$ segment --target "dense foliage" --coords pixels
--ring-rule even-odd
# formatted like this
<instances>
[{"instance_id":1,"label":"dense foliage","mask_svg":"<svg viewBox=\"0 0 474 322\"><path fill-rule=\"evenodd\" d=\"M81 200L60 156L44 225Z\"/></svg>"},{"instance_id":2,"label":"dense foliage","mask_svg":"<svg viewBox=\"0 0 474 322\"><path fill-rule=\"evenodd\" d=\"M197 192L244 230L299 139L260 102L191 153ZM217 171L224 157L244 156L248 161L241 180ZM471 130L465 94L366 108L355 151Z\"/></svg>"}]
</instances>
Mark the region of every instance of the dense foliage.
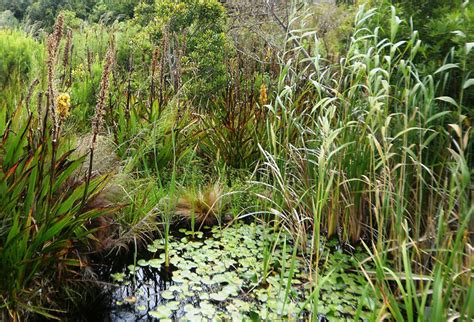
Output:
<instances>
[{"instance_id":1,"label":"dense foliage","mask_svg":"<svg viewBox=\"0 0 474 322\"><path fill-rule=\"evenodd\" d=\"M33 74L33 69L43 57L42 51L43 49L42 45L22 32L9 30L0 30L0 54L2 58L0 62L0 86L3 95L5 93L8 86L28 85L28 83L31 79Z\"/></svg>"},{"instance_id":2,"label":"dense foliage","mask_svg":"<svg viewBox=\"0 0 474 322\"><path fill-rule=\"evenodd\" d=\"M108 16L114 18L112 20L128 18L132 17L134 8L139 2L138 0L105 0L97 1L87 0L83 1L65 0L41 0L37 1L25 0L18 1L2 0L0 3L0 11L10 11L16 19L28 21L32 24L38 24L43 28L50 30L53 25L57 15L62 11L66 10L71 12L80 19L96 22Z\"/></svg>"},{"instance_id":3,"label":"dense foliage","mask_svg":"<svg viewBox=\"0 0 474 322\"><path fill-rule=\"evenodd\" d=\"M217 0L97 1L0 1L0 319L65 318L79 314L96 286L108 296L101 272L118 263L115 254L133 257L131 264L112 276L135 292L137 266L158 269L178 285L159 294L169 302L147 310L154 318L183 317L279 319L360 318L367 320L425 321L470 320L474 317L473 254L473 152L472 123L474 115L474 4L469 1L410 1L400 0L340 1L335 4L300 4L266 1L221 3ZM128 294L119 300L138 312L144 299ZM200 298L204 288L213 296ZM353 291L342 300L345 287ZM194 298L199 309L187 303Z\"/></svg>"}]
</instances>

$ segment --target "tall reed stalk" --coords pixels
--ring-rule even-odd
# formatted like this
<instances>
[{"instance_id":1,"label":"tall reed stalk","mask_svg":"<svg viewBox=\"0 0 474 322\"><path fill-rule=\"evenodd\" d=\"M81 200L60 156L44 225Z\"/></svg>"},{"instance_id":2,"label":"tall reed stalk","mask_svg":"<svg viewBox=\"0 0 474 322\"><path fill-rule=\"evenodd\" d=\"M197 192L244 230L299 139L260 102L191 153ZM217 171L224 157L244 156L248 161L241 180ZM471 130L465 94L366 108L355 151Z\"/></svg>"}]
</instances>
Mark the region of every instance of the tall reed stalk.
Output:
<instances>
[{"instance_id":1,"label":"tall reed stalk","mask_svg":"<svg viewBox=\"0 0 474 322\"><path fill-rule=\"evenodd\" d=\"M447 61L433 76L415 61L421 42L413 29L407 38L400 37L400 30L410 27L396 16L395 8L391 8L389 38L381 38L381 28L373 25L380 11L361 7L355 17L354 30L346 55L336 64L330 64L322 55L321 42L312 30L295 28L299 19L293 19L292 37L283 56L286 61L281 68L277 97L269 108L266 139L261 146L266 164L261 168L264 186L271 189L273 204L270 211L294 235L294 239L309 259L309 270L317 278L321 237L334 236L351 243L364 242L377 268L375 272L365 270L366 275L373 283L375 292L387 305L388 312L397 320L444 319L456 316L466 320L473 316L469 304L472 300L472 271L465 249L470 247L468 222L472 220L472 206L469 201L470 175L465 158L470 128L463 115L463 94L457 102L445 92L443 78L453 67L462 68L466 64ZM443 293L450 295L446 298L436 298ZM466 49L465 59L473 55ZM295 48L295 37L300 45Z\"/></svg>"},{"instance_id":2,"label":"tall reed stalk","mask_svg":"<svg viewBox=\"0 0 474 322\"><path fill-rule=\"evenodd\" d=\"M82 206L84 206L88 196L88 189L89 183L92 177L94 151L96 147L97 142L97 138L102 128L106 111L106 100L108 96L110 83L109 79L114 61L114 45L112 40L107 51L106 56L104 64L100 86L100 89L96 104L95 115L92 121L92 136L90 145L89 150L89 165L87 174L86 183L83 199Z\"/></svg>"}]
</instances>

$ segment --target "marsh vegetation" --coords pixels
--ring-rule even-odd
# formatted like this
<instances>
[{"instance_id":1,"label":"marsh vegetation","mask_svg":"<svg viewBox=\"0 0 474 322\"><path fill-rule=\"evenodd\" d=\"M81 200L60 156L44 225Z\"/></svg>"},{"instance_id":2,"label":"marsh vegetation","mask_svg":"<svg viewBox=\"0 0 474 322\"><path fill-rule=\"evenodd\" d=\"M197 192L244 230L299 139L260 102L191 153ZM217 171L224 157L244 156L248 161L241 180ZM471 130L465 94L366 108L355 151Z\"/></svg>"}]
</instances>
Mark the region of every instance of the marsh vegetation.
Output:
<instances>
[{"instance_id":1,"label":"marsh vegetation","mask_svg":"<svg viewBox=\"0 0 474 322\"><path fill-rule=\"evenodd\" d=\"M341 1L334 3L271 1L164 0L50 1L19 2L0 0L0 320L209 321L278 321L471 321L474 317L473 119L474 115L474 4L469 1L413 1L403 0Z\"/></svg>"}]
</instances>

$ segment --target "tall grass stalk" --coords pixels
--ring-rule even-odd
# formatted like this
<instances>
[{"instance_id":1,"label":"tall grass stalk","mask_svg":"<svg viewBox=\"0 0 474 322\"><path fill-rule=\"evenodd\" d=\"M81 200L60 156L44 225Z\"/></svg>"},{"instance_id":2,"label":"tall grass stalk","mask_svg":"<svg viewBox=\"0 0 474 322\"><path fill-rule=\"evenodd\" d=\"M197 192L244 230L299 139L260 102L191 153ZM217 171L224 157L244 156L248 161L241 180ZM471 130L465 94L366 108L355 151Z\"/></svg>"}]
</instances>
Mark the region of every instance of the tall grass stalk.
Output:
<instances>
[{"instance_id":1,"label":"tall grass stalk","mask_svg":"<svg viewBox=\"0 0 474 322\"><path fill-rule=\"evenodd\" d=\"M346 55L335 65L324 59L317 34L307 29L297 29L298 19L292 19L292 36L283 57L277 95L268 112L267 135L261 146L265 163L261 169L263 186L270 190L273 202L270 211L293 235L301 250L309 259L311 275L317 278L321 236L337 236L341 241L353 243L365 241L377 271L366 273L377 295L388 306L381 308L379 316L392 315L396 320L459 317L468 320L473 312L466 309L472 295L472 273L466 251L470 246L468 222L472 221L472 207L469 200L470 172L466 160L470 129L464 112L462 92L455 101L446 93L444 78L454 68L462 68L466 64L448 61L434 74L428 74L416 61L421 42L416 31L398 17L395 9L391 8L388 38L382 38L382 30L375 24L380 11L361 6L355 16L354 29ZM292 38L297 38L299 44L312 44L296 46ZM473 54L466 50L465 60ZM408 29L408 38L400 35ZM434 296L445 293L443 299Z\"/></svg>"}]
</instances>

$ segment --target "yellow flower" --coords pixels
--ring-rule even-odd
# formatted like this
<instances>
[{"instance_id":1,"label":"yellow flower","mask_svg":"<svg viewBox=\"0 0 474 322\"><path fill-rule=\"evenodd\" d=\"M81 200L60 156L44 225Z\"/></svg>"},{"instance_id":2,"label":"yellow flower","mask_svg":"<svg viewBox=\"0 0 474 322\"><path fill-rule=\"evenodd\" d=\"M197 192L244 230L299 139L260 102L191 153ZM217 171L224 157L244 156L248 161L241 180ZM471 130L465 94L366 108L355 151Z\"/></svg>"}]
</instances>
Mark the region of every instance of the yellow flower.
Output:
<instances>
[{"instance_id":1,"label":"yellow flower","mask_svg":"<svg viewBox=\"0 0 474 322\"><path fill-rule=\"evenodd\" d=\"M72 76L76 78L81 78L85 76L85 69L83 64L81 62L76 68L72 70Z\"/></svg>"},{"instance_id":2,"label":"yellow flower","mask_svg":"<svg viewBox=\"0 0 474 322\"><path fill-rule=\"evenodd\" d=\"M260 93L259 102L261 106L266 105L268 100L267 93L267 89L265 85L266 84L262 84L260 88Z\"/></svg>"},{"instance_id":3,"label":"yellow flower","mask_svg":"<svg viewBox=\"0 0 474 322\"><path fill-rule=\"evenodd\" d=\"M56 114L62 119L64 119L68 117L70 113L70 108L71 104L70 101L70 97L68 93L61 93L56 99Z\"/></svg>"}]
</instances>

